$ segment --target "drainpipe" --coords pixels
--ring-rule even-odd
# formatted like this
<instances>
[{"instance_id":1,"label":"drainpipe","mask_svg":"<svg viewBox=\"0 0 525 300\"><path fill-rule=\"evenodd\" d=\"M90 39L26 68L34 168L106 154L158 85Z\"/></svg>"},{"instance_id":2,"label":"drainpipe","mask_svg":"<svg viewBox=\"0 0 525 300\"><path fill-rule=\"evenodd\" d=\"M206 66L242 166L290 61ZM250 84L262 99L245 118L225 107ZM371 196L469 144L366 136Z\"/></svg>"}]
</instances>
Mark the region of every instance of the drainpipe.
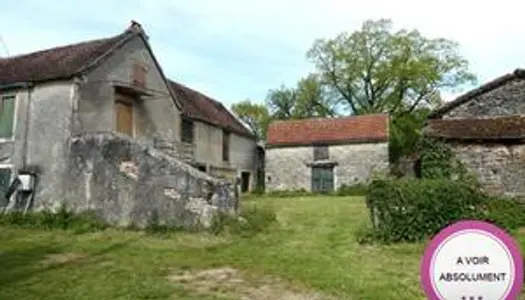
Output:
<instances>
[{"instance_id":1,"label":"drainpipe","mask_svg":"<svg viewBox=\"0 0 525 300\"><path fill-rule=\"evenodd\" d=\"M22 164L21 169L25 170L27 168L28 144L28 140L30 121L31 113L30 115L31 109L31 97L33 88L32 86L28 86L27 94L26 115L24 127L23 143L22 150Z\"/></svg>"}]
</instances>

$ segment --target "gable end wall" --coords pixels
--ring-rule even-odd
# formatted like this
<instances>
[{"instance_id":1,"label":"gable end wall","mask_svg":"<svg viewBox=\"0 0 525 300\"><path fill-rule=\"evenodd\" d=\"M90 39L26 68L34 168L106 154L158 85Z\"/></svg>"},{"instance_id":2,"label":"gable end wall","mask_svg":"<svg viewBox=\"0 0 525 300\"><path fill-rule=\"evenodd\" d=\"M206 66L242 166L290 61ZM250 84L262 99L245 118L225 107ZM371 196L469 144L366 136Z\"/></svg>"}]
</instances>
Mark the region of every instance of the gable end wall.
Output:
<instances>
[{"instance_id":1,"label":"gable end wall","mask_svg":"<svg viewBox=\"0 0 525 300\"><path fill-rule=\"evenodd\" d=\"M472 118L478 118L500 116L505 116L521 114L525 114L525 79L516 79L509 82L504 85L486 93L478 96L446 113L443 117L445 119Z\"/></svg>"}]
</instances>

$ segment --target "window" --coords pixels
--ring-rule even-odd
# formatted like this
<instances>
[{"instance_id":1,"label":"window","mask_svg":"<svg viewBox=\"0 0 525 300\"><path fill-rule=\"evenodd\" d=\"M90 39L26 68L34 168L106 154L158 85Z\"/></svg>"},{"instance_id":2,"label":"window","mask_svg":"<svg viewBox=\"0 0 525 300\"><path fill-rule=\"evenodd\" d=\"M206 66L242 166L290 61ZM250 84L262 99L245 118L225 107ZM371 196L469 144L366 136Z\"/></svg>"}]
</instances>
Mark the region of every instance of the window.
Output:
<instances>
[{"instance_id":1,"label":"window","mask_svg":"<svg viewBox=\"0 0 525 300\"><path fill-rule=\"evenodd\" d=\"M145 66L139 63L135 63L133 64L132 77L132 81L133 85L144 88L146 85L146 74L147 72Z\"/></svg>"},{"instance_id":2,"label":"window","mask_svg":"<svg viewBox=\"0 0 525 300\"><path fill-rule=\"evenodd\" d=\"M194 135L194 129L193 122L188 120L184 120L184 118L181 123L181 138L183 142L189 143L193 143Z\"/></svg>"},{"instance_id":3,"label":"window","mask_svg":"<svg viewBox=\"0 0 525 300\"><path fill-rule=\"evenodd\" d=\"M230 133L227 131L223 130L223 138L222 151L223 161L229 161L230 143Z\"/></svg>"},{"instance_id":4,"label":"window","mask_svg":"<svg viewBox=\"0 0 525 300\"><path fill-rule=\"evenodd\" d=\"M0 96L0 139L9 139L13 137L13 132L15 101L15 95L11 96Z\"/></svg>"},{"instance_id":5,"label":"window","mask_svg":"<svg viewBox=\"0 0 525 300\"><path fill-rule=\"evenodd\" d=\"M329 159L329 149L327 145L315 145L314 148L314 161L322 160L326 160Z\"/></svg>"},{"instance_id":6,"label":"window","mask_svg":"<svg viewBox=\"0 0 525 300\"><path fill-rule=\"evenodd\" d=\"M116 131L122 133L132 136L134 135L133 104L133 99L132 97L117 93L115 102L116 122Z\"/></svg>"},{"instance_id":7,"label":"window","mask_svg":"<svg viewBox=\"0 0 525 300\"><path fill-rule=\"evenodd\" d=\"M333 191L334 187L334 183L333 168L332 166L313 166L312 169L312 192L328 192Z\"/></svg>"}]
</instances>

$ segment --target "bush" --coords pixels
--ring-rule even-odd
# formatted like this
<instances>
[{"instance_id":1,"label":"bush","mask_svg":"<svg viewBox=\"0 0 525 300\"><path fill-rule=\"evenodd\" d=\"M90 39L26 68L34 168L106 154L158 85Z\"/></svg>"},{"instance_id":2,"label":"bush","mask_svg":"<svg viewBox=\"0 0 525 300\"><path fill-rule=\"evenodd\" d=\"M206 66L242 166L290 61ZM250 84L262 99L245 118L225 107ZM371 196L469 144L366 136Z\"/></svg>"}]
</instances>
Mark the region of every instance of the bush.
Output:
<instances>
[{"instance_id":1,"label":"bush","mask_svg":"<svg viewBox=\"0 0 525 300\"><path fill-rule=\"evenodd\" d=\"M482 207L488 198L475 187L468 183L445 179L425 180L401 180L374 180L369 187L366 200L378 236L385 242L418 241L435 234L448 225L462 219L479 219L485 216Z\"/></svg>"},{"instance_id":2,"label":"bush","mask_svg":"<svg viewBox=\"0 0 525 300\"><path fill-rule=\"evenodd\" d=\"M11 226L15 226L25 228L30 228L50 230L53 229L72 230L77 233L101 230L108 226L98 218L94 212L90 212L88 211L76 214L69 210L65 206L61 206L59 210L54 213L47 210L36 212L31 212L24 214L20 211L7 212L3 214L0 214L0 225Z\"/></svg>"},{"instance_id":3,"label":"bush","mask_svg":"<svg viewBox=\"0 0 525 300\"><path fill-rule=\"evenodd\" d=\"M271 227L271 225L277 221L277 217L274 211L268 208L264 208L254 206L245 208L239 215L235 216L221 213L215 216L212 222L211 231L215 234L226 232L236 234L243 236L249 236L266 231Z\"/></svg>"},{"instance_id":4,"label":"bush","mask_svg":"<svg viewBox=\"0 0 525 300\"><path fill-rule=\"evenodd\" d=\"M525 203L515 199L506 199L490 198L485 207L487 216L486 216L485 220L493 223L498 226L508 230L512 230L521 227L525 227Z\"/></svg>"}]
</instances>

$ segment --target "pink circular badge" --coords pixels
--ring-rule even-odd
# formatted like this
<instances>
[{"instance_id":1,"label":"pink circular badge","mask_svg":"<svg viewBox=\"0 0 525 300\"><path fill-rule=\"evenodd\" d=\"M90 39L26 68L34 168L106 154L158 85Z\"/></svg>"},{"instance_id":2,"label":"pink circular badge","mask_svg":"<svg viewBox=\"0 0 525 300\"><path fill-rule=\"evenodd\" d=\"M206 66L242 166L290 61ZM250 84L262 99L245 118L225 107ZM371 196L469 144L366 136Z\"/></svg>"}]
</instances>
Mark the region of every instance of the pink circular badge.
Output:
<instances>
[{"instance_id":1,"label":"pink circular badge","mask_svg":"<svg viewBox=\"0 0 525 300\"><path fill-rule=\"evenodd\" d=\"M432 239L425 251L421 265L421 284L428 298L432 300L517 300L523 283L523 262L519 248L510 235L501 229L489 223L478 221L460 221L443 229Z\"/></svg>"}]
</instances>

